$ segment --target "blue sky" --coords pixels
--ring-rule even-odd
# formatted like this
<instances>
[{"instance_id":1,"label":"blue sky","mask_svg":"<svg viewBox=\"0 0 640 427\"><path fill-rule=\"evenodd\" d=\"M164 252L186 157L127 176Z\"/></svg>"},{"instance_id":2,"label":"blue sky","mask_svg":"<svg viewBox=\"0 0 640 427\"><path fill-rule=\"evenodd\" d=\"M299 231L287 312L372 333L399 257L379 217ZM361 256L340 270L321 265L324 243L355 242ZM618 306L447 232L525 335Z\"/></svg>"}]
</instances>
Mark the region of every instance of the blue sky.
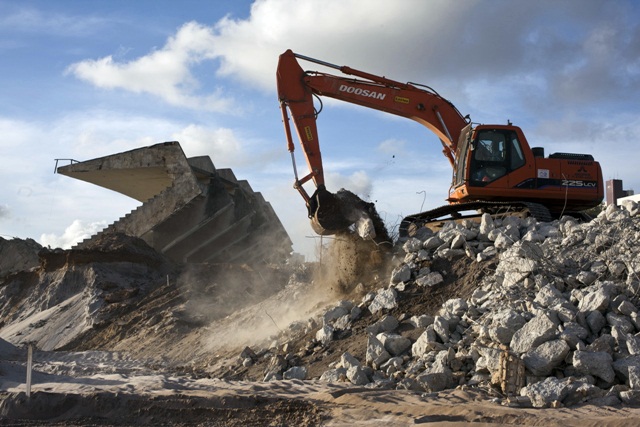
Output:
<instances>
[{"instance_id":1,"label":"blue sky","mask_svg":"<svg viewBox=\"0 0 640 427\"><path fill-rule=\"evenodd\" d=\"M187 156L209 155L217 167L233 169L239 178L246 179L272 203L294 242L294 249L313 258L315 243L302 198L292 189L293 175L286 147L275 87L275 69L279 54L290 48L305 55L404 81L430 85L478 123L506 123L507 119L523 128L531 146L543 146L547 152L590 153L601 162L605 179L622 178L626 187L640 192L640 179L636 158L640 127L640 4L630 1L428 0L387 0L135 1L0 1L0 180L0 236L32 238L46 245L67 247L134 209L138 202L92 185L54 174L54 158L89 159L171 140L179 140ZM435 136L415 122L327 99L318 122L329 191L345 187L374 202L392 229L402 216L444 204L452 173ZM303 63L303 68L318 69L316 65ZM298 149L298 165L305 164Z\"/></svg>"}]
</instances>

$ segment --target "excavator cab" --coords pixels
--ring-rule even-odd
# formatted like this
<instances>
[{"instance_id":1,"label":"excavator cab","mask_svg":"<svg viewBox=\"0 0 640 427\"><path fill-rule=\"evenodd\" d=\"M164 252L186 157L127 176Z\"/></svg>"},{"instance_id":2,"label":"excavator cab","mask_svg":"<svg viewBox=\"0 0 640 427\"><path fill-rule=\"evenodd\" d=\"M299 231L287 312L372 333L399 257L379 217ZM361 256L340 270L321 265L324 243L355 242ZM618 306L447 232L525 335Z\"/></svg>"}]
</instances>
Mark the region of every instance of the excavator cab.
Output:
<instances>
[{"instance_id":1,"label":"excavator cab","mask_svg":"<svg viewBox=\"0 0 640 427\"><path fill-rule=\"evenodd\" d=\"M472 150L466 155L470 156L470 162L469 185L481 187L486 185L524 166L526 162L522 147L515 131L504 129L482 129L475 132L476 135L472 142Z\"/></svg>"}]
</instances>

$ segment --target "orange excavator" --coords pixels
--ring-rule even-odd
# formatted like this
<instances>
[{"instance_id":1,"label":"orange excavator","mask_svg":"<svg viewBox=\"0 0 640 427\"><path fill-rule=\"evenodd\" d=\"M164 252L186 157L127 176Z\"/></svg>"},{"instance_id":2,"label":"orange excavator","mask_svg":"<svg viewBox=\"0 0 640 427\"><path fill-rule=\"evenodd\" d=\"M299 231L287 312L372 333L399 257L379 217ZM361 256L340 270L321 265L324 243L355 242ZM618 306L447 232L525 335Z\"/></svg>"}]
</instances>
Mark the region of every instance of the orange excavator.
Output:
<instances>
[{"instance_id":1,"label":"orange excavator","mask_svg":"<svg viewBox=\"0 0 640 427\"><path fill-rule=\"evenodd\" d=\"M336 234L349 228L361 217L375 215L372 205L343 190L333 194L326 189L316 120L319 113L314 106L314 98L325 96L411 119L425 126L441 140L444 154L453 169L452 183L449 190L448 205L405 217L398 228L400 238L414 235L419 229L445 217L461 218L464 212L475 212L471 216L478 216L483 213L519 213L535 216L538 220L547 221L565 214L576 214L600 204L603 198L603 184L601 166L588 154L555 153L545 157L544 148L530 147L521 129L511 124L493 125L472 123L468 115L464 117L453 104L428 86L414 83L403 83L344 66L339 66L288 51L280 55L277 71L277 88L288 147L292 157L295 179L294 186L305 200L313 230L319 234ZM289 120L291 116L309 169L308 175L299 178L294 157L294 146ZM303 71L297 59L339 70L344 76L337 76L317 71ZM310 196L302 186L312 179L316 191ZM384 229L375 223L377 232Z\"/></svg>"}]
</instances>

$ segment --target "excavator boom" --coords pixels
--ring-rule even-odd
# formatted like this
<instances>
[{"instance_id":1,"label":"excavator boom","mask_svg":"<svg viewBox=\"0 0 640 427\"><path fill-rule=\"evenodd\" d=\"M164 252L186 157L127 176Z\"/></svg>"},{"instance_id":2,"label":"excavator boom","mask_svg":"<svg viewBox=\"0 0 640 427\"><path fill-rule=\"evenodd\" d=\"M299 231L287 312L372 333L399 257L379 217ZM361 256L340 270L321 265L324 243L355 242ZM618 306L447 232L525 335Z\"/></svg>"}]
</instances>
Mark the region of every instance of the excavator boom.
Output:
<instances>
[{"instance_id":1,"label":"excavator boom","mask_svg":"<svg viewBox=\"0 0 640 427\"><path fill-rule=\"evenodd\" d=\"M333 234L348 227L355 222L366 203L359 203L349 194L348 201L326 190L323 166L316 121L317 115L313 102L314 96L326 96L405 117L417 121L432 130L441 140L445 157L454 166L458 138L467 121L451 103L429 88L421 88L409 83L403 83L345 66L339 66L298 54L288 50L280 56L277 71L277 86L288 149L291 154L295 177L294 187L299 191L307 205L314 230L320 234ZM290 117L294 124L297 135L303 150L309 171L307 175L299 178L293 153L295 149L290 124ZM358 78L341 77L315 71L303 71L297 58L335 69ZM302 185L311 180L317 189L312 196L307 193Z\"/></svg>"}]
</instances>

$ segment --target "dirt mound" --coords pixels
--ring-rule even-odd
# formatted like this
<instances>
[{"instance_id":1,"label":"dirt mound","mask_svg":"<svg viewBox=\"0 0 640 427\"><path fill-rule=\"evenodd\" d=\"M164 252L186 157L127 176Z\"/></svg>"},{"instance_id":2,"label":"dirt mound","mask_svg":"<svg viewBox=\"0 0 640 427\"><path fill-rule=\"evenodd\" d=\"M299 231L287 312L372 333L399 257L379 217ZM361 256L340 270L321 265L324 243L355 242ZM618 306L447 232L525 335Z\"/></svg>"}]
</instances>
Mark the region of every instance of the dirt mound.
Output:
<instances>
[{"instance_id":1,"label":"dirt mound","mask_svg":"<svg viewBox=\"0 0 640 427\"><path fill-rule=\"evenodd\" d=\"M101 235L84 249L60 250L40 249L39 254L39 268L12 274L0 282L0 324L2 337L15 344L34 342L38 348L46 350L76 350L123 349L140 356L158 356L157 347L179 348L181 343L197 339L203 327L213 320L226 316L238 308L257 302L278 291L287 283L289 273L284 273L283 267L264 265L259 268L244 265L204 264L177 265L150 247L141 239L120 234Z\"/></svg>"}]
</instances>

